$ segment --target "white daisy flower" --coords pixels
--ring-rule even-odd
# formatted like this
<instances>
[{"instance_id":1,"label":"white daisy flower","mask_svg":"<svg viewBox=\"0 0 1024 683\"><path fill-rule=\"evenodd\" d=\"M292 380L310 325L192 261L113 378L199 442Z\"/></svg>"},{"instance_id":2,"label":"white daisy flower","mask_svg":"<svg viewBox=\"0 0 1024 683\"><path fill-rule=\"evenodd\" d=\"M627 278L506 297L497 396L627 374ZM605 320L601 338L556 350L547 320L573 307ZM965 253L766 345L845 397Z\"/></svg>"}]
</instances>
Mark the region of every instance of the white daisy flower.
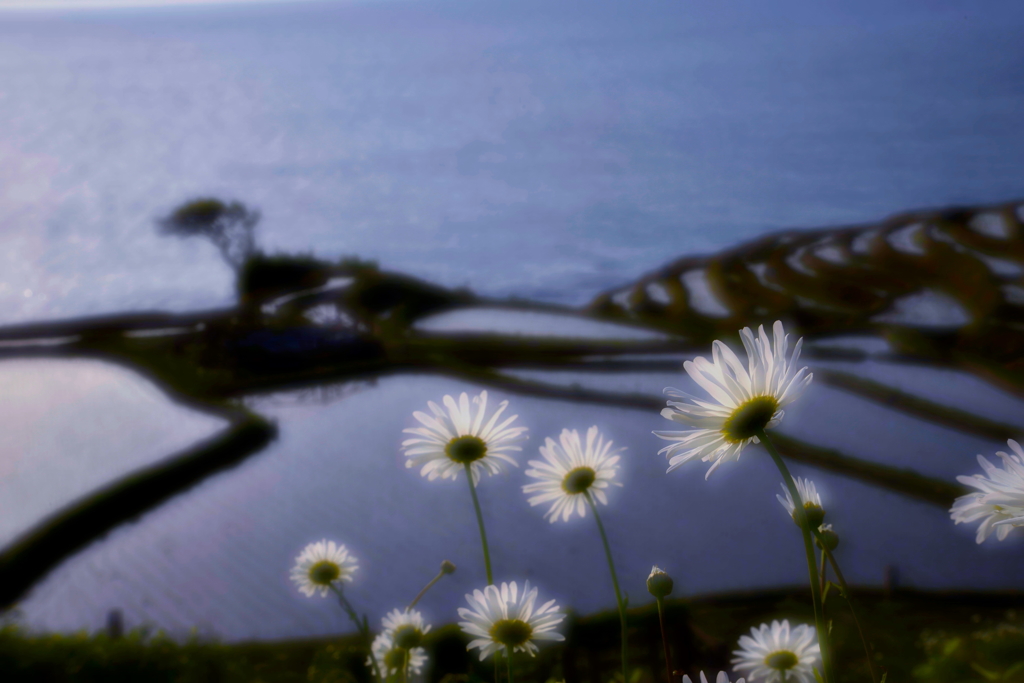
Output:
<instances>
[{"instance_id":1,"label":"white daisy flower","mask_svg":"<svg viewBox=\"0 0 1024 683\"><path fill-rule=\"evenodd\" d=\"M717 677L715 683L730 683L728 674L725 672L719 672ZM707 678L702 670L700 673L700 683L708 683ZM691 679L685 674L682 679L683 683L692 683ZM734 683L745 683L744 679L740 678Z\"/></svg>"},{"instance_id":2,"label":"white daisy flower","mask_svg":"<svg viewBox=\"0 0 1024 683\"><path fill-rule=\"evenodd\" d=\"M502 401L493 415L486 419L487 391L483 392L472 399L472 408L467 394L462 392L458 403L448 394L443 399L447 412L433 402L427 402L432 414L414 412L415 419L424 426L402 430L416 436L402 442L407 468L422 466L420 474L430 480L450 478L455 479L469 463L475 485L484 470L493 475L501 472L506 464L517 466L516 461L508 452L521 450L517 443L525 439L526 427L511 427L518 415L510 416L499 424L498 420L508 405L508 401Z\"/></svg>"},{"instance_id":3,"label":"white daisy flower","mask_svg":"<svg viewBox=\"0 0 1024 683\"><path fill-rule=\"evenodd\" d=\"M407 608L402 610L394 609L382 620L383 628L392 634L395 644L399 647L407 649L418 647L422 641L423 635L430 631L431 625L427 624L419 611Z\"/></svg>"},{"instance_id":4,"label":"white daisy flower","mask_svg":"<svg viewBox=\"0 0 1024 683\"><path fill-rule=\"evenodd\" d=\"M669 401L668 407L662 410L662 417L687 425L687 431L654 431L655 435L673 443L660 450L669 460L668 472L695 458L712 463L706 478L724 462L738 459L743 448L751 442L758 443L757 430L777 426L784 414L782 408L796 400L814 377L806 367L794 372L802 344L802 339L797 341L791 357L787 359L788 339L781 322L774 323L774 343L770 341L762 325L756 337L748 327L739 332L748 357L747 367L743 366L734 352L717 339L713 344L713 364L702 357L684 363L684 368L693 380L709 393L713 401L704 400L669 387L664 392L672 397L686 399L692 403Z\"/></svg>"},{"instance_id":5,"label":"white daisy flower","mask_svg":"<svg viewBox=\"0 0 1024 683\"><path fill-rule=\"evenodd\" d=\"M323 598L333 586L345 582L351 582L353 573L358 567L357 561L348 551L345 546L331 541L323 540L306 546L295 561L295 565L291 571L291 578L297 585L300 591L309 598L319 591Z\"/></svg>"},{"instance_id":6,"label":"white daisy flower","mask_svg":"<svg viewBox=\"0 0 1024 683\"><path fill-rule=\"evenodd\" d=\"M587 505L586 499L588 492L599 502L607 504L606 490L612 485L622 486L614 480L618 472L621 449L612 450L612 441L605 441L597 426L588 429L585 446L581 441L579 433L575 430L562 429L558 444L549 437L539 451L546 461L532 460L528 463L533 469L526 470L525 474L539 481L522 486L524 493L538 493L527 500L531 506L551 502L551 506L544 515L552 524L560 517L567 522L574 512L585 518Z\"/></svg>"},{"instance_id":7,"label":"white daisy flower","mask_svg":"<svg viewBox=\"0 0 1024 683\"><path fill-rule=\"evenodd\" d=\"M565 637L554 631L555 627L565 619L553 599L534 610L538 590L525 581L522 593L518 591L516 582L502 583L500 589L494 585L487 586L483 591L477 590L465 596L472 609L458 608L459 616L466 621L459 621L459 626L469 635L476 638L469 643L467 649L480 648L480 661L495 652L510 648L515 652L527 652L533 657L538 650L535 641L562 641Z\"/></svg>"},{"instance_id":8,"label":"white daisy flower","mask_svg":"<svg viewBox=\"0 0 1024 683\"><path fill-rule=\"evenodd\" d=\"M770 627L766 624L751 629L751 636L740 636L739 643L740 649L733 652L732 662L734 670L745 673L751 683L761 680L771 683L781 683L791 681L798 683L815 683L814 668L820 666L820 651L814 627L807 625L800 625L791 630L787 619L781 622L773 621Z\"/></svg>"},{"instance_id":9,"label":"white daisy flower","mask_svg":"<svg viewBox=\"0 0 1024 683\"><path fill-rule=\"evenodd\" d=\"M950 512L956 524L972 522L985 517L977 532L976 542L980 544L994 531L1000 541L1005 539L1014 526L1024 526L1024 451L1016 440L1006 441L1014 453L996 452L1003 462L1002 470L981 455L976 456L985 474L957 477L959 482L979 490L957 498Z\"/></svg>"},{"instance_id":10,"label":"white daisy flower","mask_svg":"<svg viewBox=\"0 0 1024 683\"><path fill-rule=\"evenodd\" d=\"M428 659L425 649L421 647L416 647L406 650L395 645L392 633L388 631L384 631L375 638L371 646L371 652L382 674L386 677L392 676L400 672L406 665L406 657L408 652L408 665L410 673L414 675L420 675ZM365 664L372 668L374 662L368 657Z\"/></svg>"},{"instance_id":11,"label":"white daisy flower","mask_svg":"<svg viewBox=\"0 0 1024 683\"><path fill-rule=\"evenodd\" d=\"M825 514L823 508L820 496L812 480L796 477L795 482L798 494L812 529L820 527ZM795 512L796 507L789 490L785 483L780 483L786 497L777 494L777 498L793 519L797 522Z\"/></svg>"}]
</instances>

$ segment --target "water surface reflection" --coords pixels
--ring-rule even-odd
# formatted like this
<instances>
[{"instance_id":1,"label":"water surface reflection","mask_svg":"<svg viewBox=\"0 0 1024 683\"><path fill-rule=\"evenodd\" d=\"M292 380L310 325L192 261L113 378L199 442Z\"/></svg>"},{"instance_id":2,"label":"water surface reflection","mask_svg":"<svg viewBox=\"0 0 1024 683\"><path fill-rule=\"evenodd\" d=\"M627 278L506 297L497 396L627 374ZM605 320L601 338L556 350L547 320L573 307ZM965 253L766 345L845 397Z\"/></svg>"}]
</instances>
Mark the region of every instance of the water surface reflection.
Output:
<instances>
[{"instance_id":1,"label":"water surface reflection","mask_svg":"<svg viewBox=\"0 0 1024 683\"><path fill-rule=\"evenodd\" d=\"M413 412L446 393L477 392L481 387L436 376L401 375L358 387L333 402L322 403L305 394L260 399L254 407L279 422L280 439L237 468L217 475L80 552L40 583L21 606L27 624L50 629L99 628L109 608L122 608L129 626L148 623L182 634L192 627L230 639L297 637L346 631L351 627L332 603L301 598L286 577L294 557L307 542L328 536L345 543L360 557L361 571L349 594L372 618L410 599L444 558L454 561L460 569L424 599L421 607L437 622L451 621L465 591L483 584L483 568L465 480L428 482L406 467L398 447ZM696 593L801 583L804 578L800 538L775 500L778 476L769 460L755 448L705 482L702 464L667 474L652 430L665 427L657 413L587 406L492 392L494 398L508 398L531 434L520 462L533 457L545 436L596 424L627 451L623 460L624 487L614 492L605 519L624 585L636 604L645 602L644 580L653 562L671 569L682 592ZM825 493L830 518L844 536L840 554L852 582L880 584L887 565L897 565L904 583L920 588L1019 588L1024 548L1017 542L976 547L973 529L954 527L943 509L796 464L795 473L813 476ZM82 491L67 484L86 480L52 473L62 465L83 469L82 453L118 433L123 445L93 456L92 475L112 476L179 446L179 439L215 427L155 399L123 405L112 399L133 391L156 397L156 389L130 389L141 382L122 370L106 367L101 395L38 389L27 407L57 439L40 440L28 429L6 447L33 442L37 456L19 473L4 476L3 510L19 508L17 489L32 492L34 514ZM529 508L520 488L526 482L521 467L507 476L484 479L479 490L492 542L496 579L530 578L554 597L584 612L614 605L601 549L590 519L552 526L542 519L543 508ZM787 416L784 431L870 459L893 461L944 477L975 470L974 453L995 451L998 445L921 423L815 385ZM588 378L596 387L654 392L667 384L688 388L680 374L649 373ZM999 393L955 376L942 378L938 401L966 391L976 406L1020 410ZM924 377L886 370L887 379L907 387L936 388ZM37 363L34 377L76 376L67 363ZM562 373L545 375L551 381L587 380ZM110 428L112 404L120 427ZM68 424L91 425L75 434Z\"/></svg>"}]
</instances>

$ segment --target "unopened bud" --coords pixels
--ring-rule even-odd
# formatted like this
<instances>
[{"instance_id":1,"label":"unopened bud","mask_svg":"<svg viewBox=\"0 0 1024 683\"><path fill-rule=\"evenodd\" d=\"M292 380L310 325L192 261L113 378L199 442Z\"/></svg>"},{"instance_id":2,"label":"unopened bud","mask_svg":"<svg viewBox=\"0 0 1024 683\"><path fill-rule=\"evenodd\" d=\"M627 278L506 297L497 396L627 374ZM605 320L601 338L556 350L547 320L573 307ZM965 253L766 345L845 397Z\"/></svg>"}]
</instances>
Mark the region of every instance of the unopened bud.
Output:
<instances>
[{"instance_id":1,"label":"unopened bud","mask_svg":"<svg viewBox=\"0 0 1024 683\"><path fill-rule=\"evenodd\" d=\"M647 580L647 589L653 596L660 599L669 595L673 589L673 580L669 575L654 565Z\"/></svg>"},{"instance_id":2,"label":"unopened bud","mask_svg":"<svg viewBox=\"0 0 1024 683\"><path fill-rule=\"evenodd\" d=\"M818 532L816 542L817 544L830 552L835 550L839 543L839 537L832 529L832 525L821 525Z\"/></svg>"},{"instance_id":3,"label":"unopened bud","mask_svg":"<svg viewBox=\"0 0 1024 683\"><path fill-rule=\"evenodd\" d=\"M448 560L444 560L441 564L441 568L440 570L442 574L453 574L456 570L456 565Z\"/></svg>"}]
</instances>

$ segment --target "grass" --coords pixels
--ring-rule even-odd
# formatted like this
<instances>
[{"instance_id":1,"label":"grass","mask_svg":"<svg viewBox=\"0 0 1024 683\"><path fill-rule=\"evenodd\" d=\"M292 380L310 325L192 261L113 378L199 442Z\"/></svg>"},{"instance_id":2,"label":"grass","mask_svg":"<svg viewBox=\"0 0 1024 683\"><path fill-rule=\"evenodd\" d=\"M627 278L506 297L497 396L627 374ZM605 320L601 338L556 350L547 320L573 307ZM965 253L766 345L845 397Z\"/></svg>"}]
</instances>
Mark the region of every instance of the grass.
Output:
<instances>
[{"instance_id":1,"label":"grass","mask_svg":"<svg viewBox=\"0 0 1024 683\"><path fill-rule=\"evenodd\" d=\"M227 644L194 637L183 642L139 629L116 639L104 634L34 634L13 623L0 628L0 681L7 683L94 682L213 683L358 683L368 680L358 637ZM1024 628L1015 613L1024 606L1024 595L1013 593L933 593L901 591L888 595L878 590L857 590L856 599L862 622L874 645L876 670L888 672L888 682L963 683L970 681L1024 681ZM726 669L737 638L762 622L785 618L802 623L812 622L810 602L804 591L781 590L705 597L666 603L666 616L675 668L690 673ZM611 611L587 616L570 613L563 630L568 639L561 645L545 647L536 659L521 657L516 662L516 681L609 683L619 668L618 616ZM465 651L466 640L454 624L432 630L425 643L432 656L429 683L480 683L493 680L493 664ZM665 677L655 605L630 610L630 661L636 683L660 683ZM839 683L870 681L861 646L843 598L831 593L826 606L833 625Z\"/></svg>"}]
</instances>

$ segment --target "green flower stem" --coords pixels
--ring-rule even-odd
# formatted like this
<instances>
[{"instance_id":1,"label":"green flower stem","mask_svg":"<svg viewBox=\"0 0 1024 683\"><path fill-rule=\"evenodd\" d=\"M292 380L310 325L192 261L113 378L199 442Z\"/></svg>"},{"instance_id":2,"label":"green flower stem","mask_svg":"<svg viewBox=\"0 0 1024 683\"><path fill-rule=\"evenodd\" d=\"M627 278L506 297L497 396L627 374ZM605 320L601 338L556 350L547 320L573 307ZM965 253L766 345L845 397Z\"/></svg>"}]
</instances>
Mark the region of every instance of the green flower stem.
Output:
<instances>
[{"instance_id":1,"label":"green flower stem","mask_svg":"<svg viewBox=\"0 0 1024 683\"><path fill-rule=\"evenodd\" d=\"M598 514L597 508L589 491L585 491L585 495L595 518L602 540L610 571L619 611L621 628L621 654L623 679L624 683L628 683L629 679L627 675L627 654L628 650L627 641L626 607L620 589L610 547L604 527Z\"/></svg>"},{"instance_id":2,"label":"green flower stem","mask_svg":"<svg viewBox=\"0 0 1024 683\"><path fill-rule=\"evenodd\" d=\"M667 679L667 683L673 683L670 651L668 642L663 613L663 603L664 601L662 597L657 597L656 600L658 609L659 621L663 644Z\"/></svg>"},{"instance_id":3,"label":"green flower stem","mask_svg":"<svg viewBox=\"0 0 1024 683\"><path fill-rule=\"evenodd\" d=\"M409 679L409 670L411 662L411 651L408 649L404 649L404 663L402 671L402 679L403 683L408 683Z\"/></svg>"},{"instance_id":4,"label":"green flower stem","mask_svg":"<svg viewBox=\"0 0 1024 683\"><path fill-rule=\"evenodd\" d=\"M827 584L827 557L825 552L823 551L821 555L821 564L819 572L820 574L820 589L822 593L822 607L824 611L825 595L825 588ZM815 536L817 536L817 531L814 530Z\"/></svg>"},{"instance_id":5,"label":"green flower stem","mask_svg":"<svg viewBox=\"0 0 1024 683\"><path fill-rule=\"evenodd\" d=\"M481 539L483 552L488 585L494 585L491 563L487 539L482 514L473 480L470 464L466 462L465 469L478 523Z\"/></svg>"},{"instance_id":6,"label":"green flower stem","mask_svg":"<svg viewBox=\"0 0 1024 683\"><path fill-rule=\"evenodd\" d=\"M794 512L803 537L810 579L816 629L822 656L825 683L835 683L835 677L832 668L832 654L829 648L829 636L825 622L821 597L822 593L812 537L803 503L791 474L781 457L762 428L758 430L756 435L768 451L780 472L795 506Z\"/></svg>"},{"instance_id":7,"label":"green flower stem","mask_svg":"<svg viewBox=\"0 0 1024 683\"><path fill-rule=\"evenodd\" d=\"M827 558L832 567L848 605L862 642L864 648L870 674L874 683L878 680L872 664L872 657L870 648L856 613L850 592L848 586L836 560L832 552L827 547L822 540L819 533L815 530L815 535L819 540L819 544L822 549L823 556Z\"/></svg>"},{"instance_id":8,"label":"green flower stem","mask_svg":"<svg viewBox=\"0 0 1024 683\"><path fill-rule=\"evenodd\" d=\"M331 589L339 599L341 605L366 641L367 650L371 664L376 680L383 682L385 680L382 676L375 657L372 651L372 638L366 618L360 618L343 593L342 589L332 582Z\"/></svg>"},{"instance_id":9,"label":"green flower stem","mask_svg":"<svg viewBox=\"0 0 1024 683\"><path fill-rule=\"evenodd\" d=\"M408 606L406 610L411 610L428 591L432 587L446 574L442 570L438 575L433 578L416 596ZM482 528L482 521L481 523L481 530ZM486 541L485 546L486 548Z\"/></svg>"},{"instance_id":10,"label":"green flower stem","mask_svg":"<svg viewBox=\"0 0 1024 683\"><path fill-rule=\"evenodd\" d=\"M506 647L507 670L508 676L508 683L513 683L512 662L512 651L511 647L507 646Z\"/></svg>"}]
</instances>

